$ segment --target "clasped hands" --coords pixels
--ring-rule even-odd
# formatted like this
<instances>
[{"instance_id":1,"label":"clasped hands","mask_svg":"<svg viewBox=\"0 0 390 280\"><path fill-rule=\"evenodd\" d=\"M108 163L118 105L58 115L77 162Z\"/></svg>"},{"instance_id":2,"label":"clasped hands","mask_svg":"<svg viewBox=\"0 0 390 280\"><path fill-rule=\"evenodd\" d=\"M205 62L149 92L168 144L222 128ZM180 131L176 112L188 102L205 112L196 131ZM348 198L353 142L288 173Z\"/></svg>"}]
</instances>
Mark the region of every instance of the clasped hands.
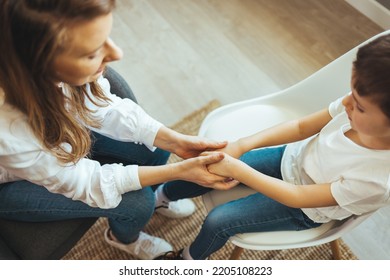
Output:
<instances>
[{"instance_id":1,"label":"clasped hands","mask_svg":"<svg viewBox=\"0 0 390 280\"><path fill-rule=\"evenodd\" d=\"M234 143L228 143L227 141L219 142L214 141L195 136L188 136L177 148L174 153L184 159L181 163L183 168L181 172L182 177L185 180L191 181L203 186L215 189L223 190L227 190L236 186L240 183L233 179L234 164L240 155Z\"/></svg>"}]
</instances>

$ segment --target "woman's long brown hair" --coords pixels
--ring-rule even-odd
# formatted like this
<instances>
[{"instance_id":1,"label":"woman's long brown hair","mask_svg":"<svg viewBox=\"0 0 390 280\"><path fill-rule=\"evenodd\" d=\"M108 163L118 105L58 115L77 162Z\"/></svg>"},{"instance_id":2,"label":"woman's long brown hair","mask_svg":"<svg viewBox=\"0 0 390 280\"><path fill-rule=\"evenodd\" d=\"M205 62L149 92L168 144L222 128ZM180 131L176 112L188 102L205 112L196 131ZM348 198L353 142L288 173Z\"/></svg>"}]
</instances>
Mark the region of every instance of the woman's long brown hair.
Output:
<instances>
[{"instance_id":1,"label":"woman's long brown hair","mask_svg":"<svg viewBox=\"0 0 390 280\"><path fill-rule=\"evenodd\" d=\"M98 127L100 121L93 118L90 111L85 106L85 98L89 98L87 94L87 85L76 87L64 84L69 94L64 95L63 91L54 81L52 63L55 57L64 49L64 41L66 37L67 28L73 24L81 23L109 13L113 10L116 0L2 0L0 6L0 75L0 87L4 89L6 102L14 106L26 115L28 123L36 137L41 141L42 145L64 163L76 162L88 154L91 146L90 130L85 126ZM104 105L107 101L96 81L90 84L92 94L98 99L100 105Z\"/></svg>"}]
</instances>

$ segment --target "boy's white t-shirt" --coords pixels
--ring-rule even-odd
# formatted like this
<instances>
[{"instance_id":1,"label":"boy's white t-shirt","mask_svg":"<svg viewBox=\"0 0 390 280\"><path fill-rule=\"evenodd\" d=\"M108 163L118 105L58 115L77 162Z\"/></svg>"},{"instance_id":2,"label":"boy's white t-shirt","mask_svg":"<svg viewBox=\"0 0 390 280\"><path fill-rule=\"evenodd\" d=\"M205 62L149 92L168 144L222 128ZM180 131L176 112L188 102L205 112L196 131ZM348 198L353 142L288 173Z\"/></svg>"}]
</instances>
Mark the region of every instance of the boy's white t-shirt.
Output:
<instances>
[{"instance_id":1,"label":"boy's white t-shirt","mask_svg":"<svg viewBox=\"0 0 390 280\"><path fill-rule=\"evenodd\" d=\"M322 223L327 222L333 219L340 220L348 217L354 214L358 215L373 211L390 204L390 150L372 150L358 145L346 137L344 133L351 129L350 123L340 98L329 105L329 112L333 119L316 135L305 140L287 145L285 152L282 159L281 168L283 180L291 183L304 185L311 184L331 183L331 192L339 206L315 208L306 208L302 209L307 216L314 221Z\"/></svg>"}]
</instances>

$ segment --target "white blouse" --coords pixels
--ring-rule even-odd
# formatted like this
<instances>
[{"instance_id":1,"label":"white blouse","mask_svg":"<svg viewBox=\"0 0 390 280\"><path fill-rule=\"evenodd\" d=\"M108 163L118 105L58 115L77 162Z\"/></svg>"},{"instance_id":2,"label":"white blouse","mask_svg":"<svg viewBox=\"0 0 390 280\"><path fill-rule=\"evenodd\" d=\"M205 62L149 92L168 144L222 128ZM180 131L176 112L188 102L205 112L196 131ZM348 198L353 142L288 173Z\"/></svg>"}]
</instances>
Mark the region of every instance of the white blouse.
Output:
<instances>
[{"instance_id":1,"label":"white blouse","mask_svg":"<svg viewBox=\"0 0 390 280\"><path fill-rule=\"evenodd\" d=\"M108 208L116 207L121 202L121 195L126 192L141 189L138 174L138 166L134 165L124 166L120 164L107 164L102 166L99 162L90 159L84 158L76 163L63 164L42 146L28 125L26 116L17 109L5 102L5 93L0 87L0 183L22 180L26 180L46 188L51 192L61 194L74 200L82 201L93 207ZM121 141L142 143L151 150L156 149L153 145L156 135L162 124L151 117L139 106L130 99L122 99L110 93L110 86L107 79L101 77L97 80L104 92L111 100L108 107L97 107L87 99L86 103L89 108L97 111L93 114L103 122L100 129L92 128L97 132L108 137ZM64 143L64 147L70 147L69 144Z\"/></svg>"}]
</instances>

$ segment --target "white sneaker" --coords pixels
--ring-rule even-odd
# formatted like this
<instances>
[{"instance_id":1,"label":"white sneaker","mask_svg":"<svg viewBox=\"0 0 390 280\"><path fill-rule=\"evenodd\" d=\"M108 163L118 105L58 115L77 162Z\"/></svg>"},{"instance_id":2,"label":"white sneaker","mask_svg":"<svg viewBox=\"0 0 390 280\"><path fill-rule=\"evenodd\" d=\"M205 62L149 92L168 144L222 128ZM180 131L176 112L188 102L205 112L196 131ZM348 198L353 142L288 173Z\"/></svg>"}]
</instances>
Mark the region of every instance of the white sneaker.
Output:
<instances>
[{"instance_id":1,"label":"white sneaker","mask_svg":"<svg viewBox=\"0 0 390 280\"><path fill-rule=\"evenodd\" d=\"M109 233L111 231L107 228L104 235L106 242L110 245L128 253L139 259L144 260L152 260L161 255L169 251L172 251L173 249L171 245L163 239L149 235L143 232L140 232L139 237L135 242L128 244L124 244L117 241L112 240Z\"/></svg>"},{"instance_id":2,"label":"white sneaker","mask_svg":"<svg viewBox=\"0 0 390 280\"><path fill-rule=\"evenodd\" d=\"M166 202L168 201L163 201L160 205L155 208L155 212L170 218L182 218L187 217L191 215L195 212L196 208L196 206L192 200L190 199L181 199L179 200Z\"/></svg>"}]
</instances>

